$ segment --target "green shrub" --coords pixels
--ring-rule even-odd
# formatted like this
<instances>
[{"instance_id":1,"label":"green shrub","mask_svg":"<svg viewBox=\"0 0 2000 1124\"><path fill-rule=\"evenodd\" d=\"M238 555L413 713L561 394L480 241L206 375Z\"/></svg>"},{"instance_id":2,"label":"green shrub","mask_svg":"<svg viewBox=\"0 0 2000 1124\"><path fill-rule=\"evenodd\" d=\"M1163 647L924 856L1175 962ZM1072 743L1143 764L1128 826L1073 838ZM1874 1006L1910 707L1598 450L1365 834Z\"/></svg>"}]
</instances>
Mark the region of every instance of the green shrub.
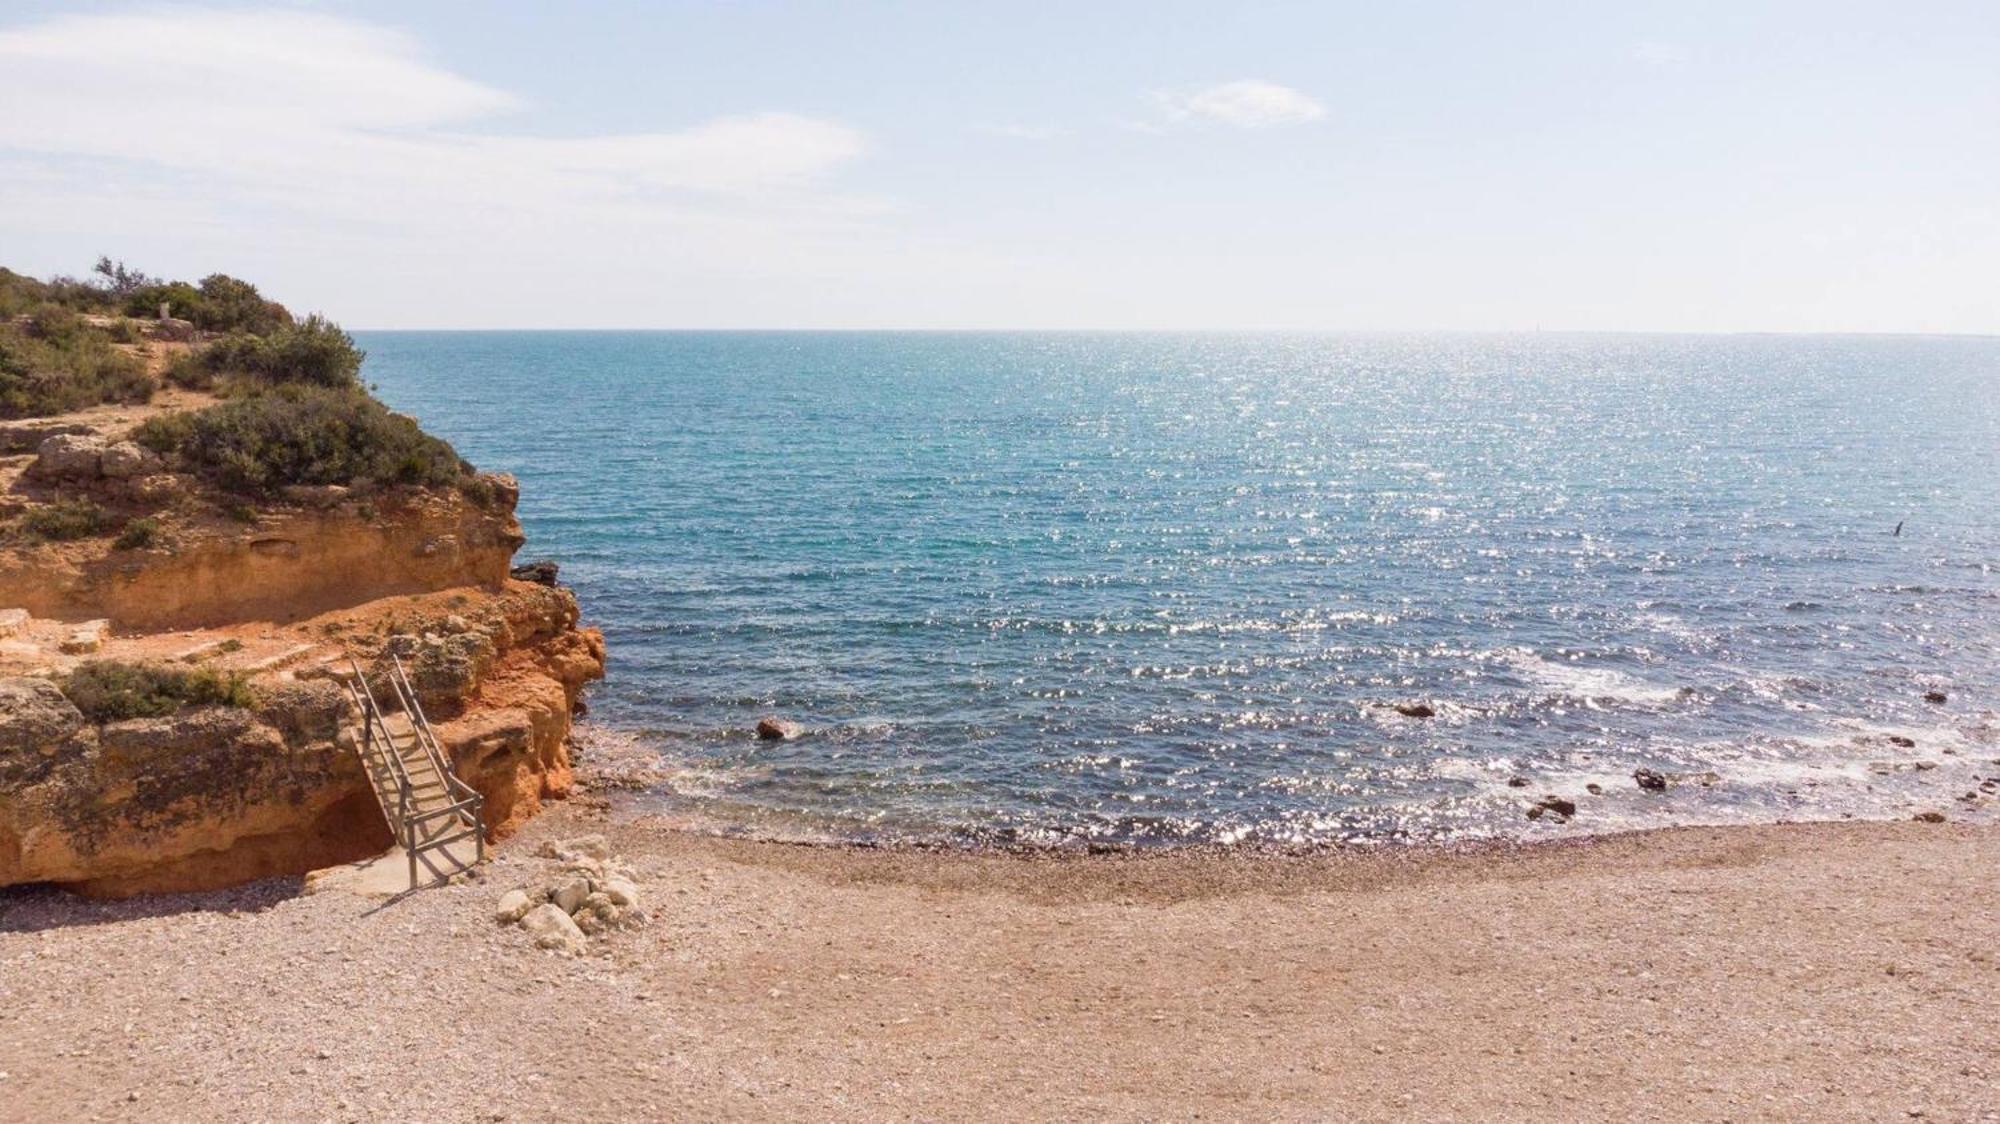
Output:
<instances>
[{"instance_id":1,"label":"green shrub","mask_svg":"<svg viewBox=\"0 0 2000 1124\"><path fill-rule=\"evenodd\" d=\"M178 453L200 474L231 493L269 496L290 485L345 485L363 488L396 484L439 487L461 483L471 470L446 442L423 432L412 419L392 412L357 388L342 389L288 384L197 411L150 418L134 434L136 440L159 453Z\"/></svg>"},{"instance_id":2,"label":"green shrub","mask_svg":"<svg viewBox=\"0 0 2000 1124\"><path fill-rule=\"evenodd\" d=\"M44 282L0 267L0 318L9 318L28 313L45 304L54 304L76 310L107 312L115 310L117 303L110 292L100 287L69 277L56 277Z\"/></svg>"},{"instance_id":3,"label":"green shrub","mask_svg":"<svg viewBox=\"0 0 2000 1124\"><path fill-rule=\"evenodd\" d=\"M171 359L162 375L167 382L187 389L205 391L212 390L216 383L216 376L204 360L201 352L180 352Z\"/></svg>"},{"instance_id":4,"label":"green shrub","mask_svg":"<svg viewBox=\"0 0 2000 1124\"><path fill-rule=\"evenodd\" d=\"M222 332L246 332L259 335L269 334L291 325L293 317L281 304L263 298L255 285L217 272L203 279L199 288L201 300L190 317L202 330Z\"/></svg>"},{"instance_id":5,"label":"green shrub","mask_svg":"<svg viewBox=\"0 0 2000 1124\"><path fill-rule=\"evenodd\" d=\"M293 323L291 315L281 304L264 299L253 284L222 274L213 274L203 279L198 286L178 281L161 281L128 272L128 282L121 288L114 278L110 292L127 315L145 318L157 317L160 304L167 303L170 316L190 321L203 331L267 335Z\"/></svg>"},{"instance_id":6,"label":"green shrub","mask_svg":"<svg viewBox=\"0 0 2000 1124\"><path fill-rule=\"evenodd\" d=\"M146 319L156 318L163 303L168 306L169 315L183 319L193 319L193 313L203 302L201 291L184 282L154 282L133 290L124 297L121 310L128 316Z\"/></svg>"},{"instance_id":7,"label":"green shrub","mask_svg":"<svg viewBox=\"0 0 2000 1124\"><path fill-rule=\"evenodd\" d=\"M72 541L107 533L117 524L117 518L88 499L67 499L30 509L22 518L20 528L33 538L48 541Z\"/></svg>"},{"instance_id":8,"label":"green shrub","mask_svg":"<svg viewBox=\"0 0 2000 1124\"><path fill-rule=\"evenodd\" d=\"M141 403L149 399L155 386L137 359L114 348L107 334L84 323L64 307L43 305L26 328L0 323L0 419L42 416L63 413L108 402Z\"/></svg>"},{"instance_id":9,"label":"green shrub","mask_svg":"<svg viewBox=\"0 0 2000 1124\"><path fill-rule=\"evenodd\" d=\"M150 517L144 517L131 520L126 524L112 546L117 550L133 550L146 548L158 541L160 528L157 520Z\"/></svg>"},{"instance_id":10,"label":"green shrub","mask_svg":"<svg viewBox=\"0 0 2000 1124\"><path fill-rule=\"evenodd\" d=\"M197 362L210 373L246 376L267 384L301 383L329 387L358 387L358 372L365 356L341 328L316 314L298 324L284 326L262 336L240 331L215 341L197 353Z\"/></svg>"},{"instance_id":11,"label":"green shrub","mask_svg":"<svg viewBox=\"0 0 2000 1124\"><path fill-rule=\"evenodd\" d=\"M255 704L254 694L245 675L206 668L181 668L100 660L81 664L58 684L62 692L89 720L100 723L173 714L185 707L202 706L248 707Z\"/></svg>"}]
</instances>

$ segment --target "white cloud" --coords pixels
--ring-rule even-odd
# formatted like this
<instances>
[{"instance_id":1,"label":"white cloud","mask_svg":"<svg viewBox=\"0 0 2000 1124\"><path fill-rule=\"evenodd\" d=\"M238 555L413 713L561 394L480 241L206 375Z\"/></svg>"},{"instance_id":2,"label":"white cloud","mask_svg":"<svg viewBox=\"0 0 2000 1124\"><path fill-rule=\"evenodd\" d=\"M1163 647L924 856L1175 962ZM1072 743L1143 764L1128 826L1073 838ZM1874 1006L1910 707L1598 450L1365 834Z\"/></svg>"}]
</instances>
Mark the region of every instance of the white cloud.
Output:
<instances>
[{"instance_id":1,"label":"white cloud","mask_svg":"<svg viewBox=\"0 0 2000 1124\"><path fill-rule=\"evenodd\" d=\"M1242 128L1256 128L1305 123L1324 117L1326 110L1320 102L1298 90L1274 83L1247 79L1224 83L1186 94L1163 94L1157 96L1171 118L1183 120L1196 117Z\"/></svg>"},{"instance_id":2,"label":"white cloud","mask_svg":"<svg viewBox=\"0 0 2000 1124\"><path fill-rule=\"evenodd\" d=\"M204 267L250 270L279 244L356 253L451 256L498 286L502 270L564 261L580 272L626 270L634 287L688 284L705 269L758 269L813 254L815 240L851 240L882 216L882 204L828 189L828 177L866 152L866 137L843 123L795 113L753 111L661 131L611 135L539 136L505 128L518 98L428 61L414 41L393 29L312 12L149 9L125 14L64 16L0 32L0 243L48 242L59 230L96 232L78 256L160 243L176 231L183 246L139 264L161 271L198 252Z\"/></svg>"}]
</instances>

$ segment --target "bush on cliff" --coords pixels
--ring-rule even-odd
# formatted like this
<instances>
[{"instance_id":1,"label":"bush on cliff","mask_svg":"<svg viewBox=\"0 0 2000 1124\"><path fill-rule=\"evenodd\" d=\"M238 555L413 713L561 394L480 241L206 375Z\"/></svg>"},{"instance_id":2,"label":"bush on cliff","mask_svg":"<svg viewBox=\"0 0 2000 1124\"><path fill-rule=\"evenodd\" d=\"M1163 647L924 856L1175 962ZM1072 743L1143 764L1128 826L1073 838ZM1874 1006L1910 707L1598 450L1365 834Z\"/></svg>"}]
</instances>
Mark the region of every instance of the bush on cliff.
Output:
<instances>
[{"instance_id":1,"label":"bush on cliff","mask_svg":"<svg viewBox=\"0 0 2000 1124\"><path fill-rule=\"evenodd\" d=\"M291 485L343 485L363 488L399 484L439 487L463 483L471 469L446 442L423 432L413 419L393 413L358 388L337 389L308 385L284 385L197 411L153 417L135 432L137 441L159 453L177 453L198 473L229 492L268 497Z\"/></svg>"},{"instance_id":2,"label":"bush on cliff","mask_svg":"<svg viewBox=\"0 0 2000 1124\"><path fill-rule=\"evenodd\" d=\"M115 295L106 288L70 277L57 277L44 281L0 267L0 318L8 319L31 312L41 306L53 304L79 311L108 312L116 307Z\"/></svg>"},{"instance_id":3,"label":"bush on cliff","mask_svg":"<svg viewBox=\"0 0 2000 1124\"><path fill-rule=\"evenodd\" d=\"M314 314L299 324L288 324L262 336L240 331L216 340L170 371L169 377L183 385L203 387L213 384L215 375L240 376L269 385L297 383L328 387L358 387L358 374L365 354L355 346L350 336L332 322Z\"/></svg>"},{"instance_id":4,"label":"bush on cliff","mask_svg":"<svg viewBox=\"0 0 2000 1124\"><path fill-rule=\"evenodd\" d=\"M89 499L60 499L54 502L32 508L20 520L19 527L30 539L55 542L72 541L107 533L119 524L118 518Z\"/></svg>"},{"instance_id":5,"label":"bush on cliff","mask_svg":"<svg viewBox=\"0 0 2000 1124\"><path fill-rule=\"evenodd\" d=\"M149 400L155 384L137 359L114 348L110 334L89 325L64 306L46 304L38 307L27 324L0 324L0 419L54 415L108 402L139 403Z\"/></svg>"},{"instance_id":6,"label":"bush on cliff","mask_svg":"<svg viewBox=\"0 0 2000 1124\"><path fill-rule=\"evenodd\" d=\"M85 717L96 723L171 715L186 707L205 706L251 707L256 702L246 675L205 668L182 668L101 660L82 663L58 684L62 692Z\"/></svg>"},{"instance_id":7,"label":"bush on cliff","mask_svg":"<svg viewBox=\"0 0 2000 1124\"><path fill-rule=\"evenodd\" d=\"M156 317L161 304L167 304L170 315L188 320L202 331L267 335L292 325L292 317L282 304L265 299L253 284L222 274L211 274L197 286L177 281L161 281L133 274L143 283L122 288L113 285L126 315L143 318Z\"/></svg>"}]
</instances>

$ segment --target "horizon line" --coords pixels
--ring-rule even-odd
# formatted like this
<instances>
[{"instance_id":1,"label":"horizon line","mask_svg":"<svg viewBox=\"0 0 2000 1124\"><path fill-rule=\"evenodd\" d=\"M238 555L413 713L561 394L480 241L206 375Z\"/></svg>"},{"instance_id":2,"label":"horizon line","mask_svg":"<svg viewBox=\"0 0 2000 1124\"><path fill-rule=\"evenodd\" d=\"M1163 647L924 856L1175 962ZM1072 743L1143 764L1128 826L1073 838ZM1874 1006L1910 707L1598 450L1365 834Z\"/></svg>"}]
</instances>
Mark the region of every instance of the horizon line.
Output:
<instances>
[{"instance_id":1,"label":"horizon line","mask_svg":"<svg viewBox=\"0 0 2000 1124\"><path fill-rule=\"evenodd\" d=\"M622 333L857 334L874 333L962 335L987 334L1260 335L1384 336L1399 335L1523 336L1689 336L1712 337L1768 336L1803 337L1882 337L1952 339L2000 339L2000 328L1986 331L1882 329L1666 329L1644 328L1298 328L1276 327L1237 328L1015 327L854 327L685 326L671 327L639 326L374 327L347 327L351 332L516 333Z\"/></svg>"}]
</instances>

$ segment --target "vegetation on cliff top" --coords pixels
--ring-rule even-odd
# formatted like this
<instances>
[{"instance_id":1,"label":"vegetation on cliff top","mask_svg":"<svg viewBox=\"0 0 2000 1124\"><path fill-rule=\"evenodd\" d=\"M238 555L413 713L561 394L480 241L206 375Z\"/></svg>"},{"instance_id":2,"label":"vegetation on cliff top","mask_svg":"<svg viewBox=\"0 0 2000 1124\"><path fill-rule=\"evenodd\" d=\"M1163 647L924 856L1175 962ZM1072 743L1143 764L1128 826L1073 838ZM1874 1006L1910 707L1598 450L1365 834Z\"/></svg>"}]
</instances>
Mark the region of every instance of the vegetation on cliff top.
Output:
<instances>
[{"instance_id":1,"label":"vegetation on cliff top","mask_svg":"<svg viewBox=\"0 0 2000 1124\"><path fill-rule=\"evenodd\" d=\"M249 707L256 703L247 676L237 673L227 673L208 668L188 668L98 660L83 663L58 683L59 689L86 718L97 723L171 715L186 707L207 706Z\"/></svg>"},{"instance_id":2,"label":"vegetation on cliff top","mask_svg":"<svg viewBox=\"0 0 2000 1124\"><path fill-rule=\"evenodd\" d=\"M268 497L291 485L383 486L388 485L447 486L464 482L471 470L446 442L423 432L413 419L392 412L357 387L338 388L292 384L235 398L200 411L163 415L149 420L135 433L136 440L157 452L179 454L190 466L228 491Z\"/></svg>"},{"instance_id":3,"label":"vegetation on cliff top","mask_svg":"<svg viewBox=\"0 0 2000 1124\"><path fill-rule=\"evenodd\" d=\"M0 418L48 416L109 402L144 403L156 386L135 354L118 346L140 344L142 325L156 322L162 308L197 331L193 349L171 365L168 376L184 385L230 393L238 382L257 387L299 382L322 386L357 386L363 354L344 331L316 314L298 322L282 305L264 298L253 284L222 274L212 274L197 284L157 279L104 257L90 282L61 277L43 281L0 268Z\"/></svg>"},{"instance_id":4,"label":"vegetation on cliff top","mask_svg":"<svg viewBox=\"0 0 2000 1124\"><path fill-rule=\"evenodd\" d=\"M152 396L153 384L138 359L115 348L112 334L86 323L74 310L48 302L17 321L0 322L0 418L42 416L81 409L107 402L142 403Z\"/></svg>"},{"instance_id":5,"label":"vegetation on cliff top","mask_svg":"<svg viewBox=\"0 0 2000 1124\"><path fill-rule=\"evenodd\" d=\"M157 385L128 347L140 339L139 325L157 319L161 306L198 329L190 349L168 363L164 376L175 384L220 395L225 400L201 410L152 417L135 432L134 438L228 492L267 499L294 485L463 487L477 493L471 469L447 443L375 401L359 380L364 354L338 325L316 314L298 320L247 282L217 273L196 284L161 280L104 257L89 281L58 277L45 282L0 268L0 418L53 415L108 402L144 403ZM69 518L55 538L83 525Z\"/></svg>"}]
</instances>

